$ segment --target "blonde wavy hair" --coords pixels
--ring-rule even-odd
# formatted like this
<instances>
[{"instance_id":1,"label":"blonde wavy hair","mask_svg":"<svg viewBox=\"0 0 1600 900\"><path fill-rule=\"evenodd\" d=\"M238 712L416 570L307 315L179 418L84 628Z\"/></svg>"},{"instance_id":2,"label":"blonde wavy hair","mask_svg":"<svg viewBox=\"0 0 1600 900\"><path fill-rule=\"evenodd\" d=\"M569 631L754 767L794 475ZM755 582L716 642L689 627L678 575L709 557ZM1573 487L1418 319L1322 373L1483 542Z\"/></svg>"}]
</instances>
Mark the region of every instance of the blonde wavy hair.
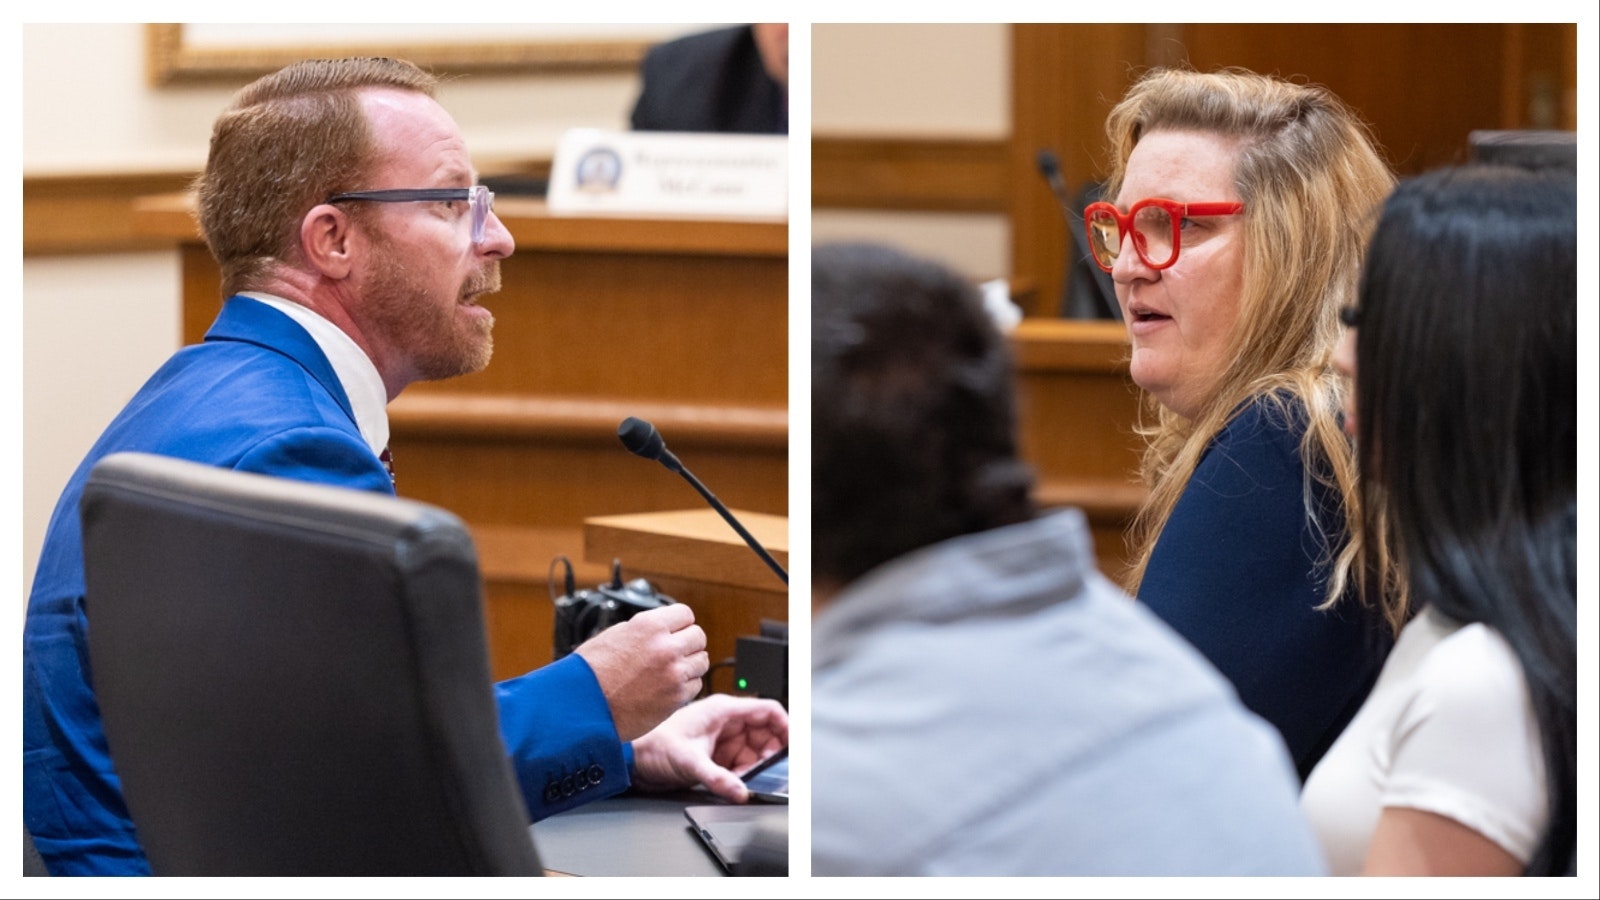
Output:
<instances>
[{"instance_id":1,"label":"blonde wavy hair","mask_svg":"<svg viewBox=\"0 0 1600 900\"><path fill-rule=\"evenodd\" d=\"M1401 588L1388 553L1380 552L1371 569L1360 566L1360 497L1354 453L1337 419L1346 385L1330 364L1340 332L1339 309L1355 301L1360 268L1378 208L1396 183L1368 128L1352 110L1327 89L1235 69L1206 73L1177 69L1154 69L1139 79L1110 113L1106 124L1112 166L1106 196L1118 194L1129 157L1142 135L1159 130L1200 131L1225 137L1239 146L1233 181L1244 204L1244 253L1239 323L1225 350L1226 370L1219 375L1200 415L1190 420L1166 409L1148 395L1138 431L1148 439L1140 470L1150 492L1128 535L1133 561L1123 583L1136 594L1154 546L1208 445L1248 401L1268 402L1307 424L1300 450L1308 480L1304 492L1308 520L1317 527L1313 480L1333 490L1343 501L1341 534L1322 534L1330 574L1323 609L1334 604L1354 578L1362 598Z\"/></svg>"}]
</instances>

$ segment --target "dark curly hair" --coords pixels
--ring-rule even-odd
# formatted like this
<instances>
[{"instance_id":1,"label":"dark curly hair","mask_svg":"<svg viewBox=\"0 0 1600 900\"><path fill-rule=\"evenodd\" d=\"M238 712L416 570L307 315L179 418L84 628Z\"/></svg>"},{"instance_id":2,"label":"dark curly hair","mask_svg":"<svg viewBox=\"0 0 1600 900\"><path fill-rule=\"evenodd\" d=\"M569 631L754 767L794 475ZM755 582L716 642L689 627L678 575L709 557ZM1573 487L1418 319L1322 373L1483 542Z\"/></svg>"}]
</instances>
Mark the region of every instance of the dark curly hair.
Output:
<instances>
[{"instance_id":1,"label":"dark curly hair","mask_svg":"<svg viewBox=\"0 0 1600 900\"><path fill-rule=\"evenodd\" d=\"M844 584L905 553L950 538L1032 518L1032 471L1018 459L1012 364L1008 346L990 318L974 285L941 266L883 246L846 244L815 247L812 262L812 471L813 569L818 582Z\"/></svg>"}]
</instances>

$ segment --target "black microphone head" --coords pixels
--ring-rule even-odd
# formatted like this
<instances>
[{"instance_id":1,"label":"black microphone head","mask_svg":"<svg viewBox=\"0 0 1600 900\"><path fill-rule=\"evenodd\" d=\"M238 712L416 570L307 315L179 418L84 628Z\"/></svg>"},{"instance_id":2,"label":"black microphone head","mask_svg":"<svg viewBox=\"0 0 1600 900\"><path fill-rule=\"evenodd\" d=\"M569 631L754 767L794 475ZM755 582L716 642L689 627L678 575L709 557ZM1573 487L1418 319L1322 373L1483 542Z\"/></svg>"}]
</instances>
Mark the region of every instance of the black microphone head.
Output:
<instances>
[{"instance_id":1,"label":"black microphone head","mask_svg":"<svg viewBox=\"0 0 1600 900\"><path fill-rule=\"evenodd\" d=\"M669 469L675 471L681 471L681 464L673 454L666 449L663 438L652 424L639 418L630 416L619 425L618 436L626 449L639 456L657 461Z\"/></svg>"},{"instance_id":2,"label":"black microphone head","mask_svg":"<svg viewBox=\"0 0 1600 900\"><path fill-rule=\"evenodd\" d=\"M658 459L664 447L664 441L655 427L648 422L639 418L630 416L619 425L618 436L622 443L630 452L648 459Z\"/></svg>"},{"instance_id":3,"label":"black microphone head","mask_svg":"<svg viewBox=\"0 0 1600 900\"><path fill-rule=\"evenodd\" d=\"M1036 164L1040 172L1047 178L1055 177L1059 172L1059 159L1053 151L1047 148L1042 148L1036 154Z\"/></svg>"}]
</instances>

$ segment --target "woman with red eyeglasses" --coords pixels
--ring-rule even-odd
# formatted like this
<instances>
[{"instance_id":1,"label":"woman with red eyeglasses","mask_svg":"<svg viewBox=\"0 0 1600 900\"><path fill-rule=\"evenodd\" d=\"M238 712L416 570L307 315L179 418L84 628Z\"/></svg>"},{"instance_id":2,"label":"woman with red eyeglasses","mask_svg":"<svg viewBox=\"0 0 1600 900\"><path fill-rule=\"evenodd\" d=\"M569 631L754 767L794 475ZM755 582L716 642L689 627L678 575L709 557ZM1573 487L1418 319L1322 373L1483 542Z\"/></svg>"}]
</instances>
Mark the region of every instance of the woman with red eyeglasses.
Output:
<instances>
[{"instance_id":1,"label":"woman with red eyeglasses","mask_svg":"<svg viewBox=\"0 0 1600 900\"><path fill-rule=\"evenodd\" d=\"M1154 70L1135 83L1107 120L1112 169L1102 201L1085 209L1084 223L1096 263L1111 274L1129 336L1131 376L1148 397L1140 430L1148 440L1141 467L1149 492L1129 536L1134 555L1125 586L1198 648L1232 681L1245 704L1279 729L1304 779L1371 690L1391 640L1376 606L1359 600L1391 588L1395 580L1387 554L1377 553L1372 566L1356 565L1359 514L1353 450L1340 425L1344 386L1329 360L1339 336L1339 309L1352 301L1372 216L1395 182L1364 124L1328 90L1240 71Z\"/></svg>"}]
</instances>

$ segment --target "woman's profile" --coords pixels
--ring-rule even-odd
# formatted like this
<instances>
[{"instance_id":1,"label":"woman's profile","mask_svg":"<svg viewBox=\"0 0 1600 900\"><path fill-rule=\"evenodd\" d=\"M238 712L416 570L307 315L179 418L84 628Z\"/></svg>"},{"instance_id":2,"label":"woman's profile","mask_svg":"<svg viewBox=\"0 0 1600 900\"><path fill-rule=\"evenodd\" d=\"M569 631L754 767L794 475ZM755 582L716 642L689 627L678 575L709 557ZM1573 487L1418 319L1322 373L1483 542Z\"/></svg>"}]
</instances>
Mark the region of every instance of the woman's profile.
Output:
<instances>
[{"instance_id":1,"label":"woman's profile","mask_svg":"<svg viewBox=\"0 0 1600 900\"><path fill-rule=\"evenodd\" d=\"M1365 125L1327 89L1241 71L1154 70L1136 82L1107 118L1112 167L1104 201L1085 209L1086 228L1096 263L1111 274L1130 339L1130 375L1148 396L1142 475L1150 491L1130 533L1134 562L1124 586L1194 644L1230 679L1248 707L1278 727L1303 778L1361 704L1388 648L1385 630L1360 602L1357 582L1393 583L1382 556L1369 568L1357 568L1355 463L1339 418L1344 386L1329 362L1339 333L1338 310L1352 301L1373 213L1394 182Z\"/></svg>"}]
</instances>

